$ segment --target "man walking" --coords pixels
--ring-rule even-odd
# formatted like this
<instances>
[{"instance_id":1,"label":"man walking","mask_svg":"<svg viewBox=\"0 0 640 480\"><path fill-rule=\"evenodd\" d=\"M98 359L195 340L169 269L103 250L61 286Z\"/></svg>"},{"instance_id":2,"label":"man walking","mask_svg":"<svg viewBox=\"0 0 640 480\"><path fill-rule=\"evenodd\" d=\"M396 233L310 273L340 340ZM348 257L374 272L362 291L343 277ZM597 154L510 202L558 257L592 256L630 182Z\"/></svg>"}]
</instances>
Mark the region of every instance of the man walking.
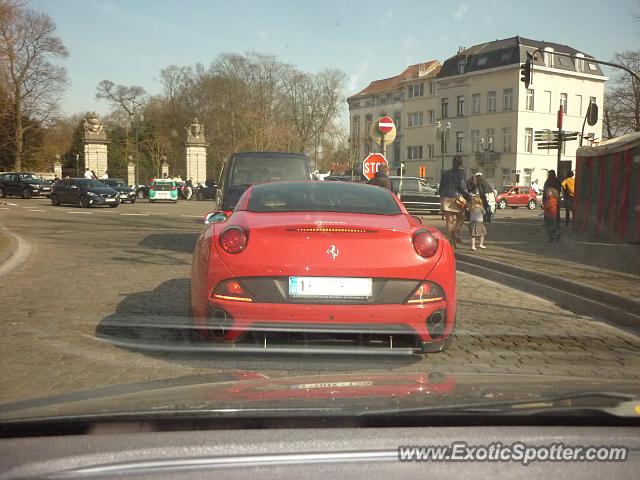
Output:
<instances>
[{"instance_id":1,"label":"man walking","mask_svg":"<svg viewBox=\"0 0 640 480\"><path fill-rule=\"evenodd\" d=\"M187 201L188 200L190 200L193 194L193 184L192 177L189 177L185 184L186 188Z\"/></svg>"},{"instance_id":2,"label":"man walking","mask_svg":"<svg viewBox=\"0 0 640 480\"><path fill-rule=\"evenodd\" d=\"M87 179L91 179L93 178L93 174L91 170L87 167L84 174L84 178Z\"/></svg>"},{"instance_id":3,"label":"man walking","mask_svg":"<svg viewBox=\"0 0 640 480\"><path fill-rule=\"evenodd\" d=\"M573 222L573 201L575 193L575 181L574 172L570 170L567 173L567 178L564 179L561 184L563 192L565 207L565 221L567 227Z\"/></svg>"}]
</instances>

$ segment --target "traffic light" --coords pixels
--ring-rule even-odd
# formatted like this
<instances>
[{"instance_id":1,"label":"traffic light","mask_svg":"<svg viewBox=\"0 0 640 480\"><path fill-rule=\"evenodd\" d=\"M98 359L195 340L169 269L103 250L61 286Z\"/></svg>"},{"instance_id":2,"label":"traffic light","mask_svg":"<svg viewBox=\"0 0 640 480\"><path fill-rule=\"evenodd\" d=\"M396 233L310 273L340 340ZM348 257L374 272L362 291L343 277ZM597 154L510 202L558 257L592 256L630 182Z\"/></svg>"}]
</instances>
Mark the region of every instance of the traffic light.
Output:
<instances>
[{"instance_id":1,"label":"traffic light","mask_svg":"<svg viewBox=\"0 0 640 480\"><path fill-rule=\"evenodd\" d=\"M521 81L524 83L526 88L528 88L531 82L532 72L532 62L531 58L527 58L526 62L522 64L521 65Z\"/></svg>"}]
</instances>

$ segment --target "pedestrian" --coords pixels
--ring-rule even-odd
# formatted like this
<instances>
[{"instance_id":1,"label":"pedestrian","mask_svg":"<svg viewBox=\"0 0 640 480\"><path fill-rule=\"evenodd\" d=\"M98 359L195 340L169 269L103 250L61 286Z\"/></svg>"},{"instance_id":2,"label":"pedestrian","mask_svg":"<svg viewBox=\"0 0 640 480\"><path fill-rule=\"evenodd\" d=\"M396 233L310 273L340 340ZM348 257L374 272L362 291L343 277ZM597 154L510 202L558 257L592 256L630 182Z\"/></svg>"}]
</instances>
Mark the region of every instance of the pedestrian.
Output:
<instances>
[{"instance_id":1,"label":"pedestrian","mask_svg":"<svg viewBox=\"0 0 640 480\"><path fill-rule=\"evenodd\" d=\"M484 239L487 233L487 230L483 222L483 217L485 213L485 209L483 201L480 195L474 195L471 202L470 213L470 219L469 228L471 239L471 249L476 252L476 241L478 241L478 247L482 249L487 249L484 245Z\"/></svg>"},{"instance_id":2,"label":"pedestrian","mask_svg":"<svg viewBox=\"0 0 640 480\"><path fill-rule=\"evenodd\" d=\"M532 190L536 193L536 197L540 195L540 188L538 184L538 180L536 179L532 182L531 186Z\"/></svg>"},{"instance_id":3,"label":"pedestrian","mask_svg":"<svg viewBox=\"0 0 640 480\"><path fill-rule=\"evenodd\" d=\"M483 220L485 222L491 222L492 212L492 208L490 204L490 196L493 196L493 189L483 177L482 173L478 172L475 177L476 191L482 200L483 204L484 211ZM493 198L495 199L495 195ZM495 204L495 200L493 203Z\"/></svg>"},{"instance_id":4,"label":"pedestrian","mask_svg":"<svg viewBox=\"0 0 640 480\"><path fill-rule=\"evenodd\" d=\"M98 179L97 175L96 175L95 171L91 170L91 176L90 178L94 179Z\"/></svg>"},{"instance_id":5,"label":"pedestrian","mask_svg":"<svg viewBox=\"0 0 640 480\"><path fill-rule=\"evenodd\" d=\"M187 198L185 199L190 200L193 194L193 184L192 177L189 177L185 184Z\"/></svg>"},{"instance_id":6,"label":"pedestrian","mask_svg":"<svg viewBox=\"0 0 640 480\"><path fill-rule=\"evenodd\" d=\"M455 249L459 241L461 243L460 232L464 224L466 205L473 198L467 189L464 174L464 166L462 157L457 155L453 157L452 168L442 172L439 192L442 204L442 210L445 217L445 228L451 244Z\"/></svg>"},{"instance_id":7,"label":"pedestrian","mask_svg":"<svg viewBox=\"0 0 640 480\"><path fill-rule=\"evenodd\" d=\"M557 192L560 192L562 188L560 181L557 176L555 170L552 169L548 171L548 175L543 187L543 196L542 201L544 205L545 197L549 189L553 189ZM560 211L558 207L557 212L557 228L559 228L560 222Z\"/></svg>"},{"instance_id":8,"label":"pedestrian","mask_svg":"<svg viewBox=\"0 0 640 480\"><path fill-rule=\"evenodd\" d=\"M388 189L395 194L397 193L388 175L388 166L385 164L380 164L377 171L372 179L367 182L368 184L377 186Z\"/></svg>"},{"instance_id":9,"label":"pedestrian","mask_svg":"<svg viewBox=\"0 0 640 480\"><path fill-rule=\"evenodd\" d=\"M565 221L567 227L573 222L573 202L575 194L575 181L574 172L570 169L567 174L567 178L564 179L561 184L563 193L565 208Z\"/></svg>"},{"instance_id":10,"label":"pedestrian","mask_svg":"<svg viewBox=\"0 0 640 480\"><path fill-rule=\"evenodd\" d=\"M100 178L101 180L108 179L109 177L108 173L106 170L101 176Z\"/></svg>"},{"instance_id":11,"label":"pedestrian","mask_svg":"<svg viewBox=\"0 0 640 480\"><path fill-rule=\"evenodd\" d=\"M544 190L543 200L544 224L549 237L549 242L559 242L560 238L560 235L558 227L558 220L557 218L558 210L559 191L554 188L550 187Z\"/></svg>"},{"instance_id":12,"label":"pedestrian","mask_svg":"<svg viewBox=\"0 0 640 480\"><path fill-rule=\"evenodd\" d=\"M84 174L84 178L87 179L92 179L93 177L92 171L87 167Z\"/></svg>"}]
</instances>

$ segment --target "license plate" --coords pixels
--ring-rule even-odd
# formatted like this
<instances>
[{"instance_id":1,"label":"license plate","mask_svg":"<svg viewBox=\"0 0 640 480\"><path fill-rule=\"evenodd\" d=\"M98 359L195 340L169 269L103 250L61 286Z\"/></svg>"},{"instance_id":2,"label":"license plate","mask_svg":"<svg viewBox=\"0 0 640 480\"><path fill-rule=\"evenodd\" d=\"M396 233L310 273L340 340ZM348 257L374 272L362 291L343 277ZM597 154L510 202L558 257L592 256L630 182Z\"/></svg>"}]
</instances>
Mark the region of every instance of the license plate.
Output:
<instances>
[{"instance_id":1,"label":"license plate","mask_svg":"<svg viewBox=\"0 0 640 480\"><path fill-rule=\"evenodd\" d=\"M326 277L289 277L289 295L293 297L370 297L372 294L372 278Z\"/></svg>"}]
</instances>

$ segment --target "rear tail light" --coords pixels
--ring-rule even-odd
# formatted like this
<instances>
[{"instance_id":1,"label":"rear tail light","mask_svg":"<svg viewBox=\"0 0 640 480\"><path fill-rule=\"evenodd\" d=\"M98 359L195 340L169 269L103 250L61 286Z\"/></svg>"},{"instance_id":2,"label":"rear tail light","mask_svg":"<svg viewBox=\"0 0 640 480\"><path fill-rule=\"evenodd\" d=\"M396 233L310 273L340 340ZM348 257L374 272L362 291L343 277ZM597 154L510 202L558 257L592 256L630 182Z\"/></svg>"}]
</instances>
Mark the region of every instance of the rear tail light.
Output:
<instances>
[{"instance_id":1,"label":"rear tail light","mask_svg":"<svg viewBox=\"0 0 640 480\"><path fill-rule=\"evenodd\" d=\"M242 228L235 226L231 226L224 230L220 235L219 242L224 251L231 254L239 253L245 249L248 239L246 232Z\"/></svg>"},{"instance_id":2,"label":"rear tail light","mask_svg":"<svg viewBox=\"0 0 640 480\"><path fill-rule=\"evenodd\" d=\"M212 298L216 299L249 302L253 302L253 300L246 290L242 286L238 280L232 279L221 281L217 286L216 286L212 294Z\"/></svg>"},{"instance_id":3,"label":"rear tail light","mask_svg":"<svg viewBox=\"0 0 640 480\"><path fill-rule=\"evenodd\" d=\"M171 189L173 191L177 190L177 187L176 186L172 186Z\"/></svg>"},{"instance_id":4,"label":"rear tail light","mask_svg":"<svg viewBox=\"0 0 640 480\"><path fill-rule=\"evenodd\" d=\"M421 283L407 299L404 303L411 304L419 304L430 303L444 300L445 295L441 287L431 282L425 282L427 281Z\"/></svg>"},{"instance_id":5,"label":"rear tail light","mask_svg":"<svg viewBox=\"0 0 640 480\"><path fill-rule=\"evenodd\" d=\"M432 257L437 252L438 248L438 239L430 232L426 230L418 230L414 235L412 240L415 251L421 256L425 258Z\"/></svg>"}]
</instances>

